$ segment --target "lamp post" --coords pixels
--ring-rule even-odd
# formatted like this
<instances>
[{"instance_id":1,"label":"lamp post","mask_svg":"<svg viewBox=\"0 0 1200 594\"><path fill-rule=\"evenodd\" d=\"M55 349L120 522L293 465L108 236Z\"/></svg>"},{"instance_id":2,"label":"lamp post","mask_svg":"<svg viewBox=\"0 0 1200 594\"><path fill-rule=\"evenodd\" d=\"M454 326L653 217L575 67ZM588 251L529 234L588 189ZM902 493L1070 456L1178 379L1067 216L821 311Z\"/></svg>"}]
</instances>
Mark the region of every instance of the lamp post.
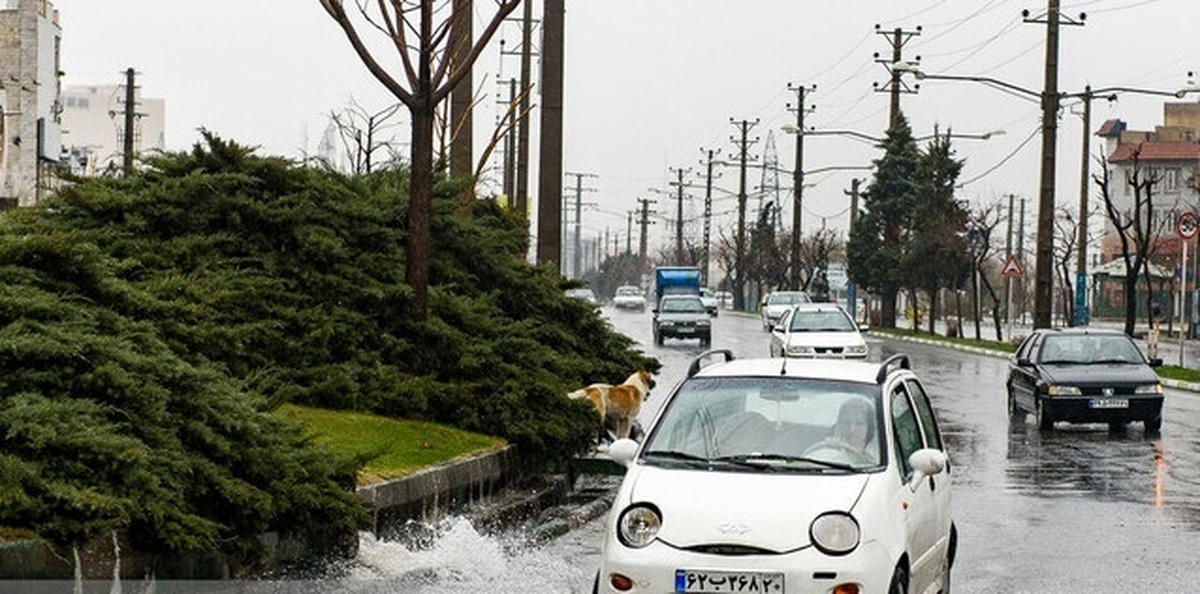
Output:
<instances>
[{"instance_id":1,"label":"lamp post","mask_svg":"<svg viewBox=\"0 0 1200 594\"><path fill-rule=\"evenodd\" d=\"M1110 87L1093 90L1088 86L1084 92L1075 94L1059 93L1056 88L1042 93L994 78L982 76L966 76L925 73L913 62L899 62L892 65L894 70L911 73L919 80L942 80L978 82L1039 100L1044 106L1042 128L1043 138L1036 255L1034 321L1035 328L1051 326L1052 294L1053 216L1055 201L1054 153L1057 128L1053 119L1044 114L1056 112L1059 100L1066 96L1084 100L1084 145L1079 217L1075 316L1072 325L1088 325L1088 315L1086 304L1086 266L1087 172L1089 151L1090 101L1091 97L1107 95L1114 98L1117 93L1132 93L1182 98L1189 92L1200 92L1200 88L1190 87L1171 92L1127 87ZM1047 108L1052 103L1054 110Z\"/></svg>"}]
</instances>

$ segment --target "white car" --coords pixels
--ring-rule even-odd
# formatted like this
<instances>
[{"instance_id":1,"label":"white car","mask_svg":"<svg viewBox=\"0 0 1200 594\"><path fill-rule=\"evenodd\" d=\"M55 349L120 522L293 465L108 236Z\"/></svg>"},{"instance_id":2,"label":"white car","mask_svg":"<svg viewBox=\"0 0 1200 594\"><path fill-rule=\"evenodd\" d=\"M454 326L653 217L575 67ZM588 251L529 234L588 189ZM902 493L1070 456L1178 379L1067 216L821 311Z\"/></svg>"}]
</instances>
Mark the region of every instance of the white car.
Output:
<instances>
[{"instance_id":1,"label":"white car","mask_svg":"<svg viewBox=\"0 0 1200 594\"><path fill-rule=\"evenodd\" d=\"M700 354L665 401L642 441L618 440L609 446L609 456L627 469L607 518L594 592L611 594L631 592L914 593L947 591L958 538L951 514L951 468L928 395L905 355L895 355L883 362L790 359L736 359L728 349ZM701 364L714 356L724 361Z\"/></svg>"},{"instance_id":2,"label":"white car","mask_svg":"<svg viewBox=\"0 0 1200 594\"><path fill-rule=\"evenodd\" d=\"M808 294L802 291L777 291L766 296L761 305L760 312L764 330L769 330L778 322L780 317L794 305L800 303L811 303L812 299Z\"/></svg>"},{"instance_id":3,"label":"white car","mask_svg":"<svg viewBox=\"0 0 1200 594\"><path fill-rule=\"evenodd\" d=\"M640 287L632 285L625 285L617 288L613 298L613 304L616 309L627 309L641 312L645 310L647 305L645 297Z\"/></svg>"},{"instance_id":4,"label":"white car","mask_svg":"<svg viewBox=\"0 0 1200 594\"><path fill-rule=\"evenodd\" d=\"M771 330L769 349L770 357L867 358L868 346L856 323L839 305L831 303L810 303L796 305L786 312Z\"/></svg>"},{"instance_id":5,"label":"white car","mask_svg":"<svg viewBox=\"0 0 1200 594\"><path fill-rule=\"evenodd\" d=\"M705 288L700 288L700 296L701 300L704 304L706 309L711 316L716 317L719 315L719 301L716 295L712 290Z\"/></svg>"}]
</instances>

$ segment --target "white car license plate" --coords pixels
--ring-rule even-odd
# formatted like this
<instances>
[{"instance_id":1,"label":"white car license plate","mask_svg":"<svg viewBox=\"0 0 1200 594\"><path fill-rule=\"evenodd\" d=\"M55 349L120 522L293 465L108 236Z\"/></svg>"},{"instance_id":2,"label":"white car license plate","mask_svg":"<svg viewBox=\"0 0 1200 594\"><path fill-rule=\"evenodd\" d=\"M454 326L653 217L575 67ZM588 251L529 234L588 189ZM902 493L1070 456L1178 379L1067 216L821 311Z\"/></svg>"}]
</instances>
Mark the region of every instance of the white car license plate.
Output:
<instances>
[{"instance_id":1,"label":"white car license plate","mask_svg":"<svg viewBox=\"0 0 1200 594\"><path fill-rule=\"evenodd\" d=\"M784 573L743 572L723 572L677 569L675 573L675 592L698 593L720 593L733 592L756 593L784 593Z\"/></svg>"},{"instance_id":2,"label":"white car license plate","mask_svg":"<svg viewBox=\"0 0 1200 594\"><path fill-rule=\"evenodd\" d=\"M1129 404L1127 399L1094 399L1089 401L1089 407L1095 409L1128 408Z\"/></svg>"},{"instance_id":3,"label":"white car license plate","mask_svg":"<svg viewBox=\"0 0 1200 594\"><path fill-rule=\"evenodd\" d=\"M678 332L682 334L689 334L695 331L693 330L695 329L688 327L683 327L678 329Z\"/></svg>"}]
</instances>

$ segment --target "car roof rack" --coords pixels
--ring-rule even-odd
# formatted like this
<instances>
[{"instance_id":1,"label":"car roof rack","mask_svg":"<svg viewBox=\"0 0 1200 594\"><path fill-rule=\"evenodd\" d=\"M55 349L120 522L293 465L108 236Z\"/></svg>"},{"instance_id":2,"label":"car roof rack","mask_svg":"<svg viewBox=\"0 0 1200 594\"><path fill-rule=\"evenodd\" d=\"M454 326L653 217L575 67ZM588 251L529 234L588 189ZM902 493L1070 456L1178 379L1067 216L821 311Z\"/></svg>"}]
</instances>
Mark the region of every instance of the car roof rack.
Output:
<instances>
[{"instance_id":1,"label":"car roof rack","mask_svg":"<svg viewBox=\"0 0 1200 594\"><path fill-rule=\"evenodd\" d=\"M724 355L724 362L732 361L735 357L731 349L713 349L699 354L693 359L688 368L686 377L691 378L701 369L703 360L711 356L719 354Z\"/></svg>"},{"instance_id":2,"label":"car roof rack","mask_svg":"<svg viewBox=\"0 0 1200 594\"><path fill-rule=\"evenodd\" d=\"M900 369L911 369L910 361L908 355L904 354L894 354L882 362L876 378L877 384L883 384L891 370L894 366Z\"/></svg>"}]
</instances>

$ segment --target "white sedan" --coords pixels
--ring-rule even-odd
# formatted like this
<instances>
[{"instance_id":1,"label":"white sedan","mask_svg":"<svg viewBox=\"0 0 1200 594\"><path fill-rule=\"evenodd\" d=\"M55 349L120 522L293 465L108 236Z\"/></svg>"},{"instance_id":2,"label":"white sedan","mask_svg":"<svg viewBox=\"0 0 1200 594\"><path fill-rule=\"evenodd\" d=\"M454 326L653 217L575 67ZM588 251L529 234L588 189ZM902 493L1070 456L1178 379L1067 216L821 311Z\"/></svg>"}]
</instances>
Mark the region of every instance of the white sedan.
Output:
<instances>
[{"instance_id":1,"label":"white sedan","mask_svg":"<svg viewBox=\"0 0 1200 594\"><path fill-rule=\"evenodd\" d=\"M811 593L932 593L948 590L957 537L951 514L950 466L929 398L905 355L896 355L883 362L771 359L736 360L729 350L702 353L666 400L643 441L619 440L610 445L609 456L628 468L608 516L594 591L603 593L720 592ZM725 359L702 367L703 361L716 355Z\"/></svg>"},{"instance_id":2,"label":"white sedan","mask_svg":"<svg viewBox=\"0 0 1200 594\"><path fill-rule=\"evenodd\" d=\"M810 303L796 305L782 315L779 321L771 330L769 349L770 357L852 358L862 359L868 356L868 346L856 323L839 305L831 303Z\"/></svg>"}]
</instances>

